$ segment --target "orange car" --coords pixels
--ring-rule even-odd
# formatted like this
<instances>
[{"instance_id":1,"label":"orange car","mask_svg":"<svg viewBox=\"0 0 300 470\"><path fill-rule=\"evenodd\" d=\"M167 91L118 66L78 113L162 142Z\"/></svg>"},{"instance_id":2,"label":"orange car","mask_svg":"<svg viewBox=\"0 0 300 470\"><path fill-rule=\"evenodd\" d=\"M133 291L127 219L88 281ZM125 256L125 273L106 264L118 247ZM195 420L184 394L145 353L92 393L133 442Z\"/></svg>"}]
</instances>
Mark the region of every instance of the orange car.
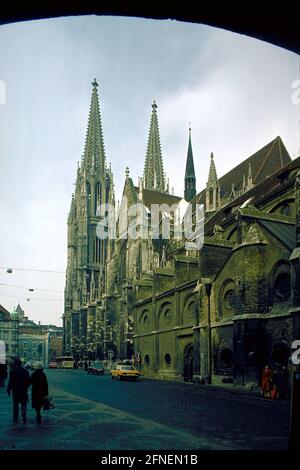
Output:
<instances>
[{"instance_id":1,"label":"orange car","mask_svg":"<svg viewBox=\"0 0 300 470\"><path fill-rule=\"evenodd\" d=\"M120 364L116 366L116 368L111 371L111 379L115 378L121 380L127 379L130 380L137 380L140 375L140 372L130 365Z\"/></svg>"}]
</instances>

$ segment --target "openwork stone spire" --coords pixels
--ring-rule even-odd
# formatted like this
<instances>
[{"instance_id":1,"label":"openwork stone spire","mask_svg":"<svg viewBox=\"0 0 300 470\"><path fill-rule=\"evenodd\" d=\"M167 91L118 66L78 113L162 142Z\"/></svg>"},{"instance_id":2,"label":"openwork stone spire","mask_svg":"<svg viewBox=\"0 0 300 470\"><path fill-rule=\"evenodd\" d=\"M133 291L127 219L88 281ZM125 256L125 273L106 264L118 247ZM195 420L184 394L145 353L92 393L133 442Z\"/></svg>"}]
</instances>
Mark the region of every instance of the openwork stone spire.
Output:
<instances>
[{"instance_id":1,"label":"openwork stone spire","mask_svg":"<svg viewBox=\"0 0 300 470\"><path fill-rule=\"evenodd\" d=\"M213 185L217 184L217 174L215 165L214 160L214 156L212 152L211 154L211 158L209 172L208 179L208 183L209 185Z\"/></svg>"},{"instance_id":2,"label":"openwork stone spire","mask_svg":"<svg viewBox=\"0 0 300 470\"><path fill-rule=\"evenodd\" d=\"M149 134L147 150L144 170L144 174L145 188L162 192L166 192L165 185L165 177L163 169L163 165L161 149L158 123L157 112L157 105L155 100L152 105L152 113Z\"/></svg>"},{"instance_id":3,"label":"openwork stone spire","mask_svg":"<svg viewBox=\"0 0 300 470\"><path fill-rule=\"evenodd\" d=\"M216 169L214 161L214 156L211 152L210 161L210 165L208 178L206 186L206 207L205 205L206 212L215 211L217 210L220 204L220 188L218 182ZM231 190L234 191L234 186Z\"/></svg>"},{"instance_id":4,"label":"openwork stone spire","mask_svg":"<svg viewBox=\"0 0 300 470\"><path fill-rule=\"evenodd\" d=\"M105 152L103 135L100 111L98 95L97 88L98 84L95 78L92 84L93 88L88 123L86 138L85 147L83 158L83 165L86 170L92 170L98 169L104 173L105 169Z\"/></svg>"}]
</instances>

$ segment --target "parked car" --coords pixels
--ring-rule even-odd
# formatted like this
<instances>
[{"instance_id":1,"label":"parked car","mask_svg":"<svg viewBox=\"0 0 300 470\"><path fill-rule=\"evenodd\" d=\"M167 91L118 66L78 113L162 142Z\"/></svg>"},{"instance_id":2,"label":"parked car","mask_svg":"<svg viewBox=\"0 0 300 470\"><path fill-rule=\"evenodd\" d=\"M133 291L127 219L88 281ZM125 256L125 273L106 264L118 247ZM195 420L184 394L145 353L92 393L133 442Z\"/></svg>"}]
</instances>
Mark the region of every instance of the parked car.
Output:
<instances>
[{"instance_id":1,"label":"parked car","mask_svg":"<svg viewBox=\"0 0 300 470\"><path fill-rule=\"evenodd\" d=\"M99 361L94 361L96 362L90 363L92 364L88 366L87 370L88 374L103 375L104 375L104 368L103 363Z\"/></svg>"},{"instance_id":2,"label":"parked car","mask_svg":"<svg viewBox=\"0 0 300 470\"><path fill-rule=\"evenodd\" d=\"M130 365L122 364L118 364L111 372L111 379L115 378L121 380L126 379L133 380L137 380L140 375L140 372L132 366Z\"/></svg>"},{"instance_id":3,"label":"parked car","mask_svg":"<svg viewBox=\"0 0 300 470\"><path fill-rule=\"evenodd\" d=\"M49 361L48 368L58 368L58 366L57 362L53 361L51 361L50 363Z\"/></svg>"}]
</instances>

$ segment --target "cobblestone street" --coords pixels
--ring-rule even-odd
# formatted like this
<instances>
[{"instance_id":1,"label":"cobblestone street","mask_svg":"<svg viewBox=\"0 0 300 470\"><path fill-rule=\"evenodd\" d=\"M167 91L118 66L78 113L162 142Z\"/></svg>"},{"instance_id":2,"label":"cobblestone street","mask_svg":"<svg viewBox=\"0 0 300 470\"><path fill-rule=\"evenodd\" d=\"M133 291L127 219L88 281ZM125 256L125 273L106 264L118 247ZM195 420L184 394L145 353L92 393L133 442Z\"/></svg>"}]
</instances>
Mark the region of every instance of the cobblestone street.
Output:
<instances>
[{"instance_id":1,"label":"cobblestone street","mask_svg":"<svg viewBox=\"0 0 300 470\"><path fill-rule=\"evenodd\" d=\"M91 376L80 370L47 370L50 389L50 395L54 398L56 408L43 413L43 422L41 426L36 425L34 411L28 403L28 425L12 424L12 403L4 388L0 389L0 448L6 450L19 449L96 450L159 449L285 449L287 445L289 414L289 402L273 402L254 396L247 396L232 391L211 389L190 384L154 381L142 379L137 382L126 382L112 381L107 373L103 376Z\"/></svg>"}]
</instances>

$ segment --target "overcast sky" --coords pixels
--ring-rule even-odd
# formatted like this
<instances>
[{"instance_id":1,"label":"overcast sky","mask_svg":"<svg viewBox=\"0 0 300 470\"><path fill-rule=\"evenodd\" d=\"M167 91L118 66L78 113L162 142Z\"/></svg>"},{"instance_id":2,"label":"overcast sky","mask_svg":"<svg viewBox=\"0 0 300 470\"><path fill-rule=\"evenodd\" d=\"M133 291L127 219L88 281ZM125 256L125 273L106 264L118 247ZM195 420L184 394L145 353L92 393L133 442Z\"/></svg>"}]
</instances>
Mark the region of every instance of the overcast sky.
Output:
<instances>
[{"instance_id":1,"label":"overcast sky","mask_svg":"<svg viewBox=\"0 0 300 470\"><path fill-rule=\"evenodd\" d=\"M0 303L10 311L19 301L32 320L60 324L63 311L64 274L26 271L30 269L64 271L66 267L66 224L77 164L83 152L93 79L97 76L107 160L111 162L118 200L122 193L126 165L135 181L142 174L147 143L152 101L157 100L162 150L165 170L176 195L183 195L184 172L187 149L189 120L192 125L192 139L198 192L204 187L207 178L210 152L214 152L218 177L222 175L280 134L293 159L299 148L297 106L291 102L292 82L298 78L298 55L257 40L206 26L170 21L101 17L78 17L12 24L0 27L0 82L6 86L6 104L0 99L0 151L0 267L26 269L9 274L0 268ZM35 292L30 294L26 289L1 284L34 288Z\"/></svg>"}]
</instances>

